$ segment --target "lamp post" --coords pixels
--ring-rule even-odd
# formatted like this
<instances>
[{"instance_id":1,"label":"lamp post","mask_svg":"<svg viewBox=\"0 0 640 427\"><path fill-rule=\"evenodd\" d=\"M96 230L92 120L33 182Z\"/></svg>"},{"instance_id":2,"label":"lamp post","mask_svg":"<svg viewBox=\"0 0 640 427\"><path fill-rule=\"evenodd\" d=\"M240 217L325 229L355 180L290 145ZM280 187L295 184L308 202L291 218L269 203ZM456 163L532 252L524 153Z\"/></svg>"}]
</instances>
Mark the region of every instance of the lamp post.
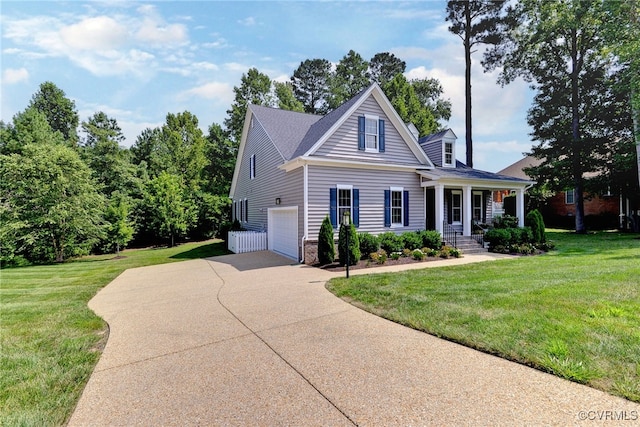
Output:
<instances>
[{"instance_id":1,"label":"lamp post","mask_svg":"<svg viewBox=\"0 0 640 427\"><path fill-rule=\"evenodd\" d=\"M350 212L346 210L343 214L342 221L343 226L345 226L346 236L346 278L349 278L349 269L350 261L349 257L350 249L350 240L349 236L350 230Z\"/></svg>"}]
</instances>

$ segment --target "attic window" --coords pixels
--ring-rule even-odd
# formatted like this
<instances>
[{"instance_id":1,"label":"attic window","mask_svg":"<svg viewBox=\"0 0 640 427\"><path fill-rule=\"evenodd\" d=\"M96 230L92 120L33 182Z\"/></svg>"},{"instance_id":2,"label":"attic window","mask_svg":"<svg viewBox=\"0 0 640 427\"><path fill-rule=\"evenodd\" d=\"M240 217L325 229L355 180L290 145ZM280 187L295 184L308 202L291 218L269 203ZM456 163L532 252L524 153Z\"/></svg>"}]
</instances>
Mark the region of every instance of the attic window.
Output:
<instances>
[{"instance_id":1,"label":"attic window","mask_svg":"<svg viewBox=\"0 0 640 427\"><path fill-rule=\"evenodd\" d=\"M378 151L378 118L373 116L365 116L365 149L367 150Z\"/></svg>"},{"instance_id":2,"label":"attic window","mask_svg":"<svg viewBox=\"0 0 640 427\"><path fill-rule=\"evenodd\" d=\"M449 142L445 142L444 145L444 164L449 166L453 165L453 143Z\"/></svg>"}]
</instances>

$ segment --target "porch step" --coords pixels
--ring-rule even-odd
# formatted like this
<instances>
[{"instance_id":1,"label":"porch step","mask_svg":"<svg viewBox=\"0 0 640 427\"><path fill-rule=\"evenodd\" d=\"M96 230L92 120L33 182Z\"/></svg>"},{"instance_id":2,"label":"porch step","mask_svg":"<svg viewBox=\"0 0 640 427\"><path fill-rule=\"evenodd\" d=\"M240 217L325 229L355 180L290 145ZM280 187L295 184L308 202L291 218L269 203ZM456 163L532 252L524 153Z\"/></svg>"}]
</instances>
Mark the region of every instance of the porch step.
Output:
<instances>
[{"instance_id":1,"label":"porch step","mask_svg":"<svg viewBox=\"0 0 640 427\"><path fill-rule=\"evenodd\" d=\"M478 243L472 238L468 236L464 236L458 235L456 238L456 246L463 254L482 253L488 252L488 250ZM453 242L445 242L448 246L453 246Z\"/></svg>"}]
</instances>

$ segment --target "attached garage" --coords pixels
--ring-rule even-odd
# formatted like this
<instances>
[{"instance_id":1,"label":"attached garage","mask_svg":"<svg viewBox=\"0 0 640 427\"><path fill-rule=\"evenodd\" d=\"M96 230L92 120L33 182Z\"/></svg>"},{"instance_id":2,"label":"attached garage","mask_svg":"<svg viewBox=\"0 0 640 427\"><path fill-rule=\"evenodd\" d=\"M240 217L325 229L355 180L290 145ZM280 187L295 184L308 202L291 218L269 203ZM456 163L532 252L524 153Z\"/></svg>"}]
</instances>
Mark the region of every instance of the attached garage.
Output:
<instances>
[{"instance_id":1,"label":"attached garage","mask_svg":"<svg viewBox=\"0 0 640 427\"><path fill-rule=\"evenodd\" d=\"M298 245L298 206L291 207L273 208L268 209L268 248L269 250L293 259L299 260Z\"/></svg>"}]
</instances>

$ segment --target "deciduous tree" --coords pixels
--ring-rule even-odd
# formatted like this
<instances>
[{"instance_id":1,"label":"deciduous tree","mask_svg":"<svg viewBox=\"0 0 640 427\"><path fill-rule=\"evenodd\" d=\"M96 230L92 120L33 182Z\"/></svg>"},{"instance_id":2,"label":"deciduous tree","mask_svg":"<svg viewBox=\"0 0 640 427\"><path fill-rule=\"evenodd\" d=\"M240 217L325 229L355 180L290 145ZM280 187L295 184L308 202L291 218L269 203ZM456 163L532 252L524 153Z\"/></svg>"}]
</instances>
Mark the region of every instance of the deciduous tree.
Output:
<instances>
[{"instance_id":1,"label":"deciduous tree","mask_svg":"<svg viewBox=\"0 0 640 427\"><path fill-rule=\"evenodd\" d=\"M38 91L34 94L28 107L32 107L43 113L46 117L52 129L61 133L66 141L72 145L74 145L78 142L77 129L79 121L79 117L75 107L75 102L66 97L66 93L53 83L48 81L41 84Z\"/></svg>"}]
</instances>

